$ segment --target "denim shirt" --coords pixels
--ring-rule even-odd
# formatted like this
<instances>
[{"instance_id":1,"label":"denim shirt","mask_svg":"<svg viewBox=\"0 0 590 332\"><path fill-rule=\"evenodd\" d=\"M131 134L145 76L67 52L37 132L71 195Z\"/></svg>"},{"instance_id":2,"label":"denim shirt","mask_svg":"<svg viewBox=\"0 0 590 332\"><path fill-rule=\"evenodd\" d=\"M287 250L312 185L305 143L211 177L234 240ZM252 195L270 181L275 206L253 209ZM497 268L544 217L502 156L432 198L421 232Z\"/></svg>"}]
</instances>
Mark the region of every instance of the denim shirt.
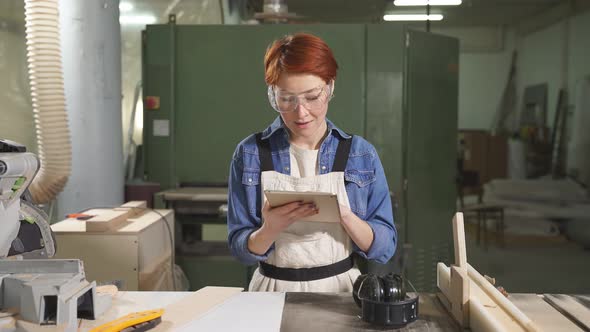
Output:
<instances>
[{"instance_id":1,"label":"denim shirt","mask_svg":"<svg viewBox=\"0 0 590 332\"><path fill-rule=\"evenodd\" d=\"M381 162L374 147L360 136L355 136L351 148L344 174L346 191L348 195L351 210L371 227L374 237L372 245L366 253L361 250L352 242L353 250L363 257L384 264L394 255L397 239L397 234L393 220L392 205L387 182ZM230 167L227 222L228 226L228 241L232 254L245 264L254 264L259 261L265 261L274 249L274 243L264 255L258 255L248 250L248 237L261 226L261 192L260 183L261 171L255 135L252 134L239 143L234 153ZM262 139L269 139L275 171L290 175L290 161L288 133L280 116L263 131ZM352 138L327 119L328 134L320 146L318 157L319 173L324 174L331 172L337 147L340 140Z\"/></svg>"}]
</instances>

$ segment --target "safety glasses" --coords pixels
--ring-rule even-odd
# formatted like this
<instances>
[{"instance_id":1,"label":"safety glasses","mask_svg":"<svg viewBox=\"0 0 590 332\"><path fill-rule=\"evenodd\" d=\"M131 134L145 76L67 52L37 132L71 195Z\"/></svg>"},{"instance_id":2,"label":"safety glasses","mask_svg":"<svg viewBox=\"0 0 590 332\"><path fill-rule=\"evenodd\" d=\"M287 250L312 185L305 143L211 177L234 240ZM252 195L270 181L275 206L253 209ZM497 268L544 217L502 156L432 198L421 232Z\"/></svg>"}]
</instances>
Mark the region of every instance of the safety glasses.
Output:
<instances>
[{"instance_id":1,"label":"safety glasses","mask_svg":"<svg viewBox=\"0 0 590 332\"><path fill-rule=\"evenodd\" d=\"M326 105L330 101L333 96L332 89L332 82L303 93L296 95L288 93L272 86L268 86L268 97L271 105L278 113L286 113L295 111L300 104L308 110L313 110L318 109Z\"/></svg>"}]
</instances>

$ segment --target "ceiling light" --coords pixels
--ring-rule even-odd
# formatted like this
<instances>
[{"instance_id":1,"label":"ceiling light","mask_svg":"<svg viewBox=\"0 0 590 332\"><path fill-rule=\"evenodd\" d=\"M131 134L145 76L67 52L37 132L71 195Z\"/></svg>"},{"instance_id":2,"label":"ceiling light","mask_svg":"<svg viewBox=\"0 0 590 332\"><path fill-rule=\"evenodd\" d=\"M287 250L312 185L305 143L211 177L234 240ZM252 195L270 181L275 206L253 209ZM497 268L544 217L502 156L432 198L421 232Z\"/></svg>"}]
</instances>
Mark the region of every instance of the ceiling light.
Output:
<instances>
[{"instance_id":1,"label":"ceiling light","mask_svg":"<svg viewBox=\"0 0 590 332\"><path fill-rule=\"evenodd\" d=\"M120 24L134 25L138 25L153 24L157 21L155 16L151 15L120 15L119 20Z\"/></svg>"},{"instance_id":2,"label":"ceiling light","mask_svg":"<svg viewBox=\"0 0 590 332\"><path fill-rule=\"evenodd\" d=\"M435 6L460 5L461 5L462 1L463 0L395 0L394 3L395 6L424 6L428 5Z\"/></svg>"},{"instance_id":3,"label":"ceiling light","mask_svg":"<svg viewBox=\"0 0 590 332\"><path fill-rule=\"evenodd\" d=\"M424 14L387 14L382 17L386 21L440 21L443 19L443 15L439 14L432 14L428 15Z\"/></svg>"},{"instance_id":4,"label":"ceiling light","mask_svg":"<svg viewBox=\"0 0 590 332\"><path fill-rule=\"evenodd\" d=\"M119 4L119 8L120 12L128 12L132 10L133 10L134 6L131 3L127 2L122 2Z\"/></svg>"}]
</instances>

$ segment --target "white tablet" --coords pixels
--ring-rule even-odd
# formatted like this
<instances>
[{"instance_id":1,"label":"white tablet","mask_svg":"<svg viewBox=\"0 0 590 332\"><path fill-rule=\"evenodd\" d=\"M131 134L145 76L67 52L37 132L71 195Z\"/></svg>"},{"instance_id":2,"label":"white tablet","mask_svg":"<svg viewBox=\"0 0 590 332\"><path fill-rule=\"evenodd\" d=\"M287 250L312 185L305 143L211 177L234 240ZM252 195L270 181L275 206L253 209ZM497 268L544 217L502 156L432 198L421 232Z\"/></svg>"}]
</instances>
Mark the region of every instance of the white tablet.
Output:
<instances>
[{"instance_id":1,"label":"white tablet","mask_svg":"<svg viewBox=\"0 0 590 332\"><path fill-rule=\"evenodd\" d=\"M292 202L301 201L305 203L312 202L320 209L318 214L301 219L301 221L326 222L340 222L340 210L337 195L333 193L317 192L304 192L282 191L265 190L264 193L271 207L277 207Z\"/></svg>"}]
</instances>

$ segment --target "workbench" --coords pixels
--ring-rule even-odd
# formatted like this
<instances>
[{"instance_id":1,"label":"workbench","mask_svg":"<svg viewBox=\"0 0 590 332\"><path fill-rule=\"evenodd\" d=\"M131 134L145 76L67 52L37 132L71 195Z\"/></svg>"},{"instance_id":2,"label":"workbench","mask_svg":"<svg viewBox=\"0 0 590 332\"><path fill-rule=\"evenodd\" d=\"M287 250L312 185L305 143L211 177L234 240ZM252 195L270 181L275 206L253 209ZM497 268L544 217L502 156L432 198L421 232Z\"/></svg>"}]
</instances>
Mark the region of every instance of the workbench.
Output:
<instances>
[{"instance_id":1,"label":"workbench","mask_svg":"<svg viewBox=\"0 0 590 332\"><path fill-rule=\"evenodd\" d=\"M373 327L359 318L360 310L354 302L350 293L304 293L240 292L208 310L201 316L179 327L175 327L173 331L254 331L258 332L275 331L320 331L324 332L341 331L383 331L383 328ZM113 296L112 307L97 321L81 320L79 331L87 331L94 327L133 312L162 308L195 294L191 292L120 292ZM520 310L532 319L545 331L584 331L546 302L542 295L530 294L511 294L509 298ZM399 331L456 331L460 329L433 293L419 293L419 319ZM45 331L56 331L55 327L37 326L34 330ZM590 296L576 296L580 302L590 303ZM563 299L564 295L553 295Z\"/></svg>"},{"instance_id":2,"label":"workbench","mask_svg":"<svg viewBox=\"0 0 590 332\"><path fill-rule=\"evenodd\" d=\"M196 290L208 285L224 286L247 287L253 270L244 265L231 255L227 241L228 234L226 217L228 190L227 186L219 187L199 186L201 187L185 187L169 189L156 194L156 202L164 207L174 210L176 223L176 262L183 270L188 278L191 290Z\"/></svg>"}]
</instances>

